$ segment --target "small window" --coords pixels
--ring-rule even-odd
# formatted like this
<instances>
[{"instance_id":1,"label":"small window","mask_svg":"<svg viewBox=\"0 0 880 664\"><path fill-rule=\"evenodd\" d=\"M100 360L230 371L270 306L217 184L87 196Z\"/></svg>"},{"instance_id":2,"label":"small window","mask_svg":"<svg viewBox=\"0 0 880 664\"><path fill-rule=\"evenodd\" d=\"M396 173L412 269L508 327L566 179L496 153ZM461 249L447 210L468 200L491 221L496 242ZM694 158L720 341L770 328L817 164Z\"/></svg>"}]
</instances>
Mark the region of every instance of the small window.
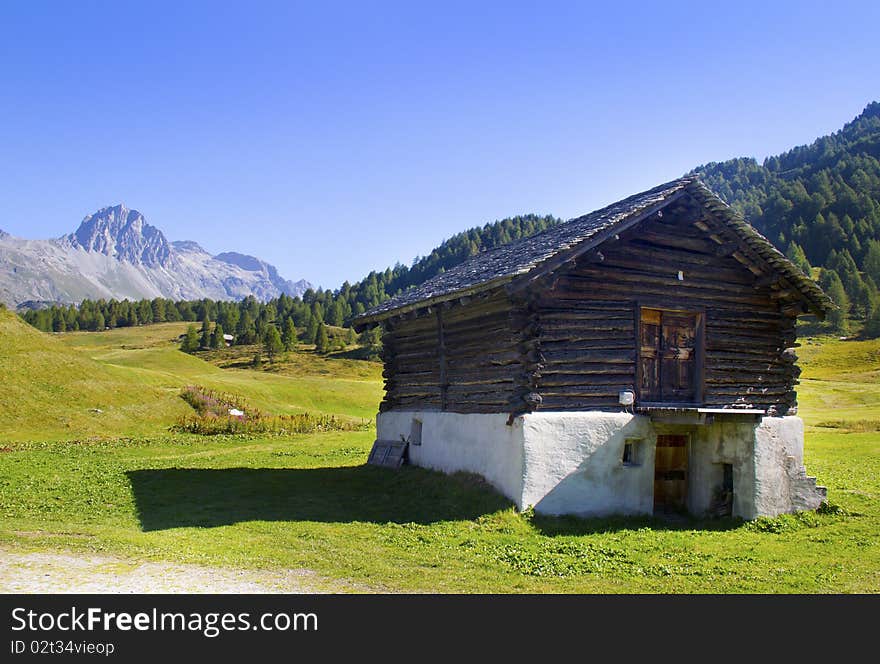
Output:
<instances>
[{"instance_id":1,"label":"small window","mask_svg":"<svg viewBox=\"0 0 880 664\"><path fill-rule=\"evenodd\" d=\"M723 476L722 491L728 492L732 494L733 490L733 464L723 464Z\"/></svg>"},{"instance_id":2,"label":"small window","mask_svg":"<svg viewBox=\"0 0 880 664\"><path fill-rule=\"evenodd\" d=\"M413 419L411 425L411 430L410 435L408 441L411 445L421 445L422 439L422 421L418 419Z\"/></svg>"},{"instance_id":3,"label":"small window","mask_svg":"<svg viewBox=\"0 0 880 664\"><path fill-rule=\"evenodd\" d=\"M625 439L622 458L623 465L634 466L639 464L639 455L640 439Z\"/></svg>"}]
</instances>

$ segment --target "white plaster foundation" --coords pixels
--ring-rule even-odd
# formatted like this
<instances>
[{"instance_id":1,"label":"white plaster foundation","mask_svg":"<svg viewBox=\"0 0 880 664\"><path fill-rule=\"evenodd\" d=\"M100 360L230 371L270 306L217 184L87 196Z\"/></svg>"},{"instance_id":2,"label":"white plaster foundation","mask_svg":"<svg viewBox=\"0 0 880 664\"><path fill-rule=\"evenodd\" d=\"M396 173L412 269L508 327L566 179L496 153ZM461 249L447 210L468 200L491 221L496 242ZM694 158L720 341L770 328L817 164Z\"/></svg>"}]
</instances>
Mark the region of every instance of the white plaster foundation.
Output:
<instances>
[{"instance_id":1,"label":"white plaster foundation","mask_svg":"<svg viewBox=\"0 0 880 664\"><path fill-rule=\"evenodd\" d=\"M733 515L748 519L819 507L825 494L815 486L815 480L806 476L803 465L803 424L799 417L766 417L757 422L720 416L712 425L672 425L655 423L648 416L601 412L534 413L518 416L509 427L506 414L465 414L431 411L389 411L377 415L377 433L380 440L411 439L414 419L421 422L421 442L409 444L409 463L449 473L463 470L479 474L522 509L533 506L536 512L548 514L574 514L583 516L652 514L653 510L654 454L657 433L684 433L689 436L687 507L692 514L704 514L710 507L713 492L721 483L723 464L732 464L734 485ZM633 464L622 464L623 449L627 440L635 444L636 458Z\"/></svg>"}]
</instances>

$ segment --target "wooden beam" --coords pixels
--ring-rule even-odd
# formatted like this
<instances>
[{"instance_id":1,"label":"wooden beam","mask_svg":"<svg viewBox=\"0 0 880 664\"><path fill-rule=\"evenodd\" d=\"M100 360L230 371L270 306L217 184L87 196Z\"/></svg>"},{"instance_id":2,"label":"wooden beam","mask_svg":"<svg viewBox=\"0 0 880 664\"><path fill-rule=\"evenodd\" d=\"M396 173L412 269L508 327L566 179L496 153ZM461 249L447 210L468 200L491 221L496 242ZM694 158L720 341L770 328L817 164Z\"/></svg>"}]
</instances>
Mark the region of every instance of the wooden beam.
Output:
<instances>
[{"instance_id":1,"label":"wooden beam","mask_svg":"<svg viewBox=\"0 0 880 664\"><path fill-rule=\"evenodd\" d=\"M448 381L447 374L447 365L442 308L438 308L436 312L438 335L439 379L440 385L440 405L441 411L445 411L447 404Z\"/></svg>"}]
</instances>

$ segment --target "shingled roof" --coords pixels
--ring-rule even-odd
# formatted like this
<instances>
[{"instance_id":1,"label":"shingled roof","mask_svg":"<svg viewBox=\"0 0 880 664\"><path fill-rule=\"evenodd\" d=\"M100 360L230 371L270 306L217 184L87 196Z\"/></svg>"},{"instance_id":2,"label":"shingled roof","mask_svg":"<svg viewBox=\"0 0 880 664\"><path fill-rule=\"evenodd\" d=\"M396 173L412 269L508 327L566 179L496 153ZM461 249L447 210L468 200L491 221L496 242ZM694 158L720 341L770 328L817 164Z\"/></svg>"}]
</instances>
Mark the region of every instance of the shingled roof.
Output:
<instances>
[{"instance_id":1,"label":"shingled roof","mask_svg":"<svg viewBox=\"0 0 880 664\"><path fill-rule=\"evenodd\" d=\"M354 320L355 326L360 329L390 317L422 307L489 290L516 280L521 283L526 283L599 244L657 212L688 193L708 212L726 224L749 249L795 289L811 312L824 316L834 305L819 287L738 214L694 176L687 176L632 196L601 209L550 228L538 234L477 254L455 267L401 293L372 308Z\"/></svg>"}]
</instances>

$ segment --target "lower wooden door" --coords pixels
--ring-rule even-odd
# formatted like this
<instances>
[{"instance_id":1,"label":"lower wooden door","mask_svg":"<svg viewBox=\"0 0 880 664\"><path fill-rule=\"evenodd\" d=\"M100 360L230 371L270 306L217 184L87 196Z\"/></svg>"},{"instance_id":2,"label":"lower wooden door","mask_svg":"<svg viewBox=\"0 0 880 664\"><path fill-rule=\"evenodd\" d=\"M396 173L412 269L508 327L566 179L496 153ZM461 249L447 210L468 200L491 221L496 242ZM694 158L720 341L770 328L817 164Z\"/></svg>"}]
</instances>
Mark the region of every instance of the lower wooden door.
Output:
<instances>
[{"instance_id":1,"label":"lower wooden door","mask_svg":"<svg viewBox=\"0 0 880 664\"><path fill-rule=\"evenodd\" d=\"M655 454L654 492L654 512L678 512L686 510L688 470L688 435L658 435Z\"/></svg>"}]
</instances>

